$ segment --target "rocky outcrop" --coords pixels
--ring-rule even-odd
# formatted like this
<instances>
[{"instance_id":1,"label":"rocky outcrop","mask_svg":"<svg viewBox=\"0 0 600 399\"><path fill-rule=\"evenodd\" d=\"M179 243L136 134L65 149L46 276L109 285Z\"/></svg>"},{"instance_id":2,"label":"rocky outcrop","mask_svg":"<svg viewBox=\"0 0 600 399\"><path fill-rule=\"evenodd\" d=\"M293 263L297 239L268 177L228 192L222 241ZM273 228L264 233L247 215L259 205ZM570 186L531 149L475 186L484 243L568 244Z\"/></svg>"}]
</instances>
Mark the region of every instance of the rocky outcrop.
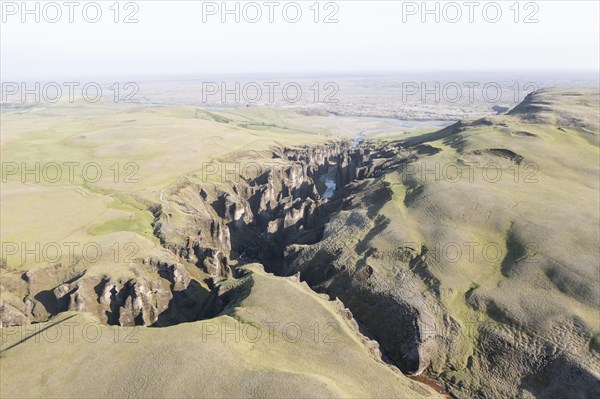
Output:
<instances>
[{"instance_id":1,"label":"rocky outcrop","mask_svg":"<svg viewBox=\"0 0 600 399\"><path fill-rule=\"evenodd\" d=\"M208 190L196 184L178 183L170 190L169 201L166 206L162 205L153 209L155 220L153 224L155 234L160 240L163 246L173 252L182 259L200 267L207 273L213 276L227 276L232 274L228 264L228 259L231 249L230 232L226 222L246 222L251 221L251 215L248 204L243 201L233 199L229 193L217 190ZM182 216L173 221L174 212Z\"/></svg>"},{"instance_id":2,"label":"rocky outcrop","mask_svg":"<svg viewBox=\"0 0 600 399\"><path fill-rule=\"evenodd\" d=\"M25 280L27 284L28 294L22 301L8 291L3 293L0 318L4 326L21 325L36 321L41 321L65 311L87 312L96 315L99 321L110 325L131 326L138 325L159 326L197 320L204 318L204 307L209 295L209 289L200 281L192 277L183 264L166 262L153 259L146 259L134 270L135 276L131 278L120 278L107 275L91 276L80 274L50 289L40 289L41 286L52 285L52 281L43 281L44 277L56 271L56 267L48 268L26 273Z\"/></svg>"},{"instance_id":3,"label":"rocky outcrop","mask_svg":"<svg viewBox=\"0 0 600 399\"><path fill-rule=\"evenodd\" d=\"M10 327L14 326L25 325L31 322L32 318L31 311L24 306L20 308L14 305L19 303L18 299L13 297L12 300L1 299L0 304L0 327Z\"/></svg>"}]
</instances>

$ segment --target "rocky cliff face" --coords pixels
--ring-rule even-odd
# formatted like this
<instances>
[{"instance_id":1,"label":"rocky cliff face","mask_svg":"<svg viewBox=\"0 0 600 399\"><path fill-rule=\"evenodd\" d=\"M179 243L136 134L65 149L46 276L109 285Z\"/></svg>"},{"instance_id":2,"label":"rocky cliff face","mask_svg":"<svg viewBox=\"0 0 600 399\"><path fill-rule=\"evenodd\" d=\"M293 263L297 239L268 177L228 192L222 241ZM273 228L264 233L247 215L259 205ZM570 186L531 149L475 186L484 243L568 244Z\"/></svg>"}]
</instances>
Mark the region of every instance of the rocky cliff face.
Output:
<instances>
[{"instance_id":1,"label":"rocky cliff face","mask_svg":"<svg viewBox=\"0 0 600 399\"><path fill-rule=\"evenodd\" d=\"M21 325L43 320L65 311L78 311L91 313L97 316L100 322L110 325L131 326L137 325L156 326L168 325L201 319L207 316L205 306L210 295L205 283L192 276L184 265L179 263L170 263L153 259L144 259L134 270L134 276L130 278L122 278L105 275L90 276L85 273L76 273L56 285L56 276L66 272L65 267L58 265L54 267L25 273L21 276L23 288L27 291L25 297L21 300L15 295L5 296L2 305L2 322L4 326ZM16 276L4 275L6 281L15 281Z\"/></svg>"},{"instance_id":2,"label":"rocky cliff face","mask_svg":"<svg viewBox=\"0 0 600 399\"><path fill-rule=\"evenodd\" d=\"M265 172L253 179L226 181L221 184L179 183L170 189L166 196L169 205L155 208L155 233L166 247L187 261L195 264L212 276L231 276L230 262L240 257L259 259L266 264L268 270L277 271L282 265L284 248L297 240L311 242L318 241L318 233L312 230L323 222L324 217L339 204L345 185L354 180L376 175L392 159L397 162L398 149L391 147L383 151L375 151L365 146L353 147L345 142L317 146L308 146L274 151L279 157L276 162L269 162ZM322 198L325 176L332 176L338 191L332 200ZM172 212L184 216L177 221L172 220Z\"/></svg>"}]
</instances>

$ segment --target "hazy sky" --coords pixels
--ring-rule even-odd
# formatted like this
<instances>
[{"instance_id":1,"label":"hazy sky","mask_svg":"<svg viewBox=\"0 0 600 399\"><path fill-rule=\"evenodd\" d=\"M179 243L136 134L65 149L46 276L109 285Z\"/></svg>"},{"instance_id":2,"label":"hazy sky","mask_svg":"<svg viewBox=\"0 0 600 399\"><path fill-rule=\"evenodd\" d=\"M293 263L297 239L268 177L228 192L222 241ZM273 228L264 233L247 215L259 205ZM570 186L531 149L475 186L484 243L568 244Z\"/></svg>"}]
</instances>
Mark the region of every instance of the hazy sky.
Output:
<instances>
[{"instance_id":1,"label":"hazy sky","mask_svg":"<svg viewBox=\"0 0 600 399\"><path fill-rule=\"evenodd\" d=\"M97 24L84 21L82 7L90 2L80 1L73 13L74 23L69 23L68 7L57 1L63 16L55 24L47 21L56 17L56 7L47 6L45 19L42 8L45 2L39 2L40 23L34 22L35 15L22 15L21 2L2 1L2 22L0 36L2 80L77 77L97 78L117 76L139 76L217 73L331 72L419 70L580 69L597 70L599 66L599 1L550 1L520 2L518 17L515 12L514 1L480 2L471 9L461 0L445 7L446 2L426 2L431 10L438 4L440 23L435 22L435 14L426 15L427 20L422 22L422 2L382 1L349 1L319 2L319 22L315 23L314 1L297 1L303 14L295 24L284 20L283 6L287 7L286 18L295 19L296 5L282 0L273 10L273 23L269 22L269 7L262 0L244 8L245 2L239 2L240 23L235 23L233 13L224 24L221 20L222 2L180 1L140 1L120 3L119 23L114 23L113 1L98 1L102 14ZM133 12L138 23L122 23L123 18ZM337 23L323 23L324 17L333 12ZM263 13L261 19L254 24L246 20L255 18L257 8ZM95 18L95 5L90 5L85 16ZM496 19L497 4L503 13L495 24L487 21ZM523 23L527 16L538 23ZM457 10L463 14L456 23L449 22L458 18ZM236 2L228 1L228 7L233 9ZM470 9L474 21L469 23ZM28 2L32 10L36 2Z\"/></svg>"}]
</instances>

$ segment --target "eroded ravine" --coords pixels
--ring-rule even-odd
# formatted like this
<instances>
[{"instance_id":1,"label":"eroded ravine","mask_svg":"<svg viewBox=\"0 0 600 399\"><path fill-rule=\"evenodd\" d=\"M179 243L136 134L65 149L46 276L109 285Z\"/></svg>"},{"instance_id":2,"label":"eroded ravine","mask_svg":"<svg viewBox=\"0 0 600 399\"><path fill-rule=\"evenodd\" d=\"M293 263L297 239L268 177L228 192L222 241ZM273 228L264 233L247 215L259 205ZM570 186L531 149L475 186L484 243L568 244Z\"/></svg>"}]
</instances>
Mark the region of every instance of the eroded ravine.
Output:
<instances>
[{"instance_id":1,"label":"eroded ravine","mask_svg":"<svg viewBox=\"0 0 600 399\"><path fill-rule=\"evenodd\" d=\"M361 192L359 182L382 175L386 171L414 158L415 154L396 145L377 146L363 143L361 135L353 142L334 142L320 145L291 148L274 148L271 152L280 165L274 168L272 161L259 175L224 181L218 184L181 180L161 193L161 203L151 207L155 218L153 228L163 247L173 254L177 262L169 258L145 257L135 277L130 279L72 273L65 275L65 279L53 289L39 290L35 283L44 279L43 272L56 274L56 270L26 273L23 279L30 291L23 302L28 306L22 311L11 309L15 325L68 311L84 311L96 314L105 324L125 326L141 325L152 326L166 326L214 317L219 314L232 299L226 284L221 282L238 277L237 266L253 262L263 263L266 271L282 276L297 274L289 266L299 246L310 246L321 242L326 225L334 214L351 205L349 199ZM335 270L324 266L322 278L299 275L318 291L329 294L332 298L341 296L321 285ZM363 318L359 309L357 319L378 339L378 329L369 318ZM197 266L202 275L191 274L185 263ZM422 372L397 362L397 357L391 357L406 372ZM405 314L416 327L415 315L409 312ZM391 352L384 341L383 350ZM354 313L351 302L347 307Z\"/></svg>"}]
</instances>

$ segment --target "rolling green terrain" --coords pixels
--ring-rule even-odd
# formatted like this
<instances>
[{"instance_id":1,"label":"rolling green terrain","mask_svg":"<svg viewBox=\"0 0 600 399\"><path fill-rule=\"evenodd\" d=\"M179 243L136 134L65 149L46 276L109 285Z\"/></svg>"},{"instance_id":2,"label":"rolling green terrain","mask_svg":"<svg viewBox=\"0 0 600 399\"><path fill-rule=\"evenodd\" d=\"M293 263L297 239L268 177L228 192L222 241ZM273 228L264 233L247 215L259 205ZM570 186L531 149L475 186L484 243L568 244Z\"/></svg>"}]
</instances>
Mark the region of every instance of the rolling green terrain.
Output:
<instances>
[{"instance_id":1,"label":"rolling green terrain","mask_svg":"<svg viewBox=\"0 0 600 399\"><path fill-rule=\"evenodd\" d=\"M546 89L533 93L509 113L456 123L443 129L402 129L385 119L349 118L255 107L216 111L187 106L112 108L108 105L3 110L2 159L4 164L63 162L96 163L103 174L96 182L75 173L74 179L34 179L3 167L1 215L2 219L0 396L5 397L439 397L441 393L400 373L432 376L455 398L524 398L591 397L600 387L600 179L600 92L595 89ZM76 242L76 251L38 258L26 251L38 243L41 250ZM101 255L93 259L82 248L101 248ZM260 171L250 176L239 171L258 164ZM366 132L362 143L352 143L359 132ZM324 194L333 181L336 187L331 197ZM56 340L50 332L58 329L64 333ZM95 326L85 333L79 329L88 323ZM73 339L66 333L75 321ZM97 343L89 335L101 330Z\"/></svg>"},{"instance_id":2,"label":"rolling green terrain","mask_svg":"<svg viewBox=\"0 0 600 399\"><path fill-rule=\"evenodd\" d=\"M388 145L402 149L398 156L407 160L399 167L391 168L382 177L356 183L350 201L326 226L323 241L313 245L295 247L286 272L299 272L313 286L341 299L378 339L380 343L405 371L426 372L444 381L449 391L459 397L591 397L599 388L600 350L597 339L600 335L599 192L599 90L552 90L536 92L508 114L455 124L436 133L400 138Z\"/></svg>"}]
</instances>

